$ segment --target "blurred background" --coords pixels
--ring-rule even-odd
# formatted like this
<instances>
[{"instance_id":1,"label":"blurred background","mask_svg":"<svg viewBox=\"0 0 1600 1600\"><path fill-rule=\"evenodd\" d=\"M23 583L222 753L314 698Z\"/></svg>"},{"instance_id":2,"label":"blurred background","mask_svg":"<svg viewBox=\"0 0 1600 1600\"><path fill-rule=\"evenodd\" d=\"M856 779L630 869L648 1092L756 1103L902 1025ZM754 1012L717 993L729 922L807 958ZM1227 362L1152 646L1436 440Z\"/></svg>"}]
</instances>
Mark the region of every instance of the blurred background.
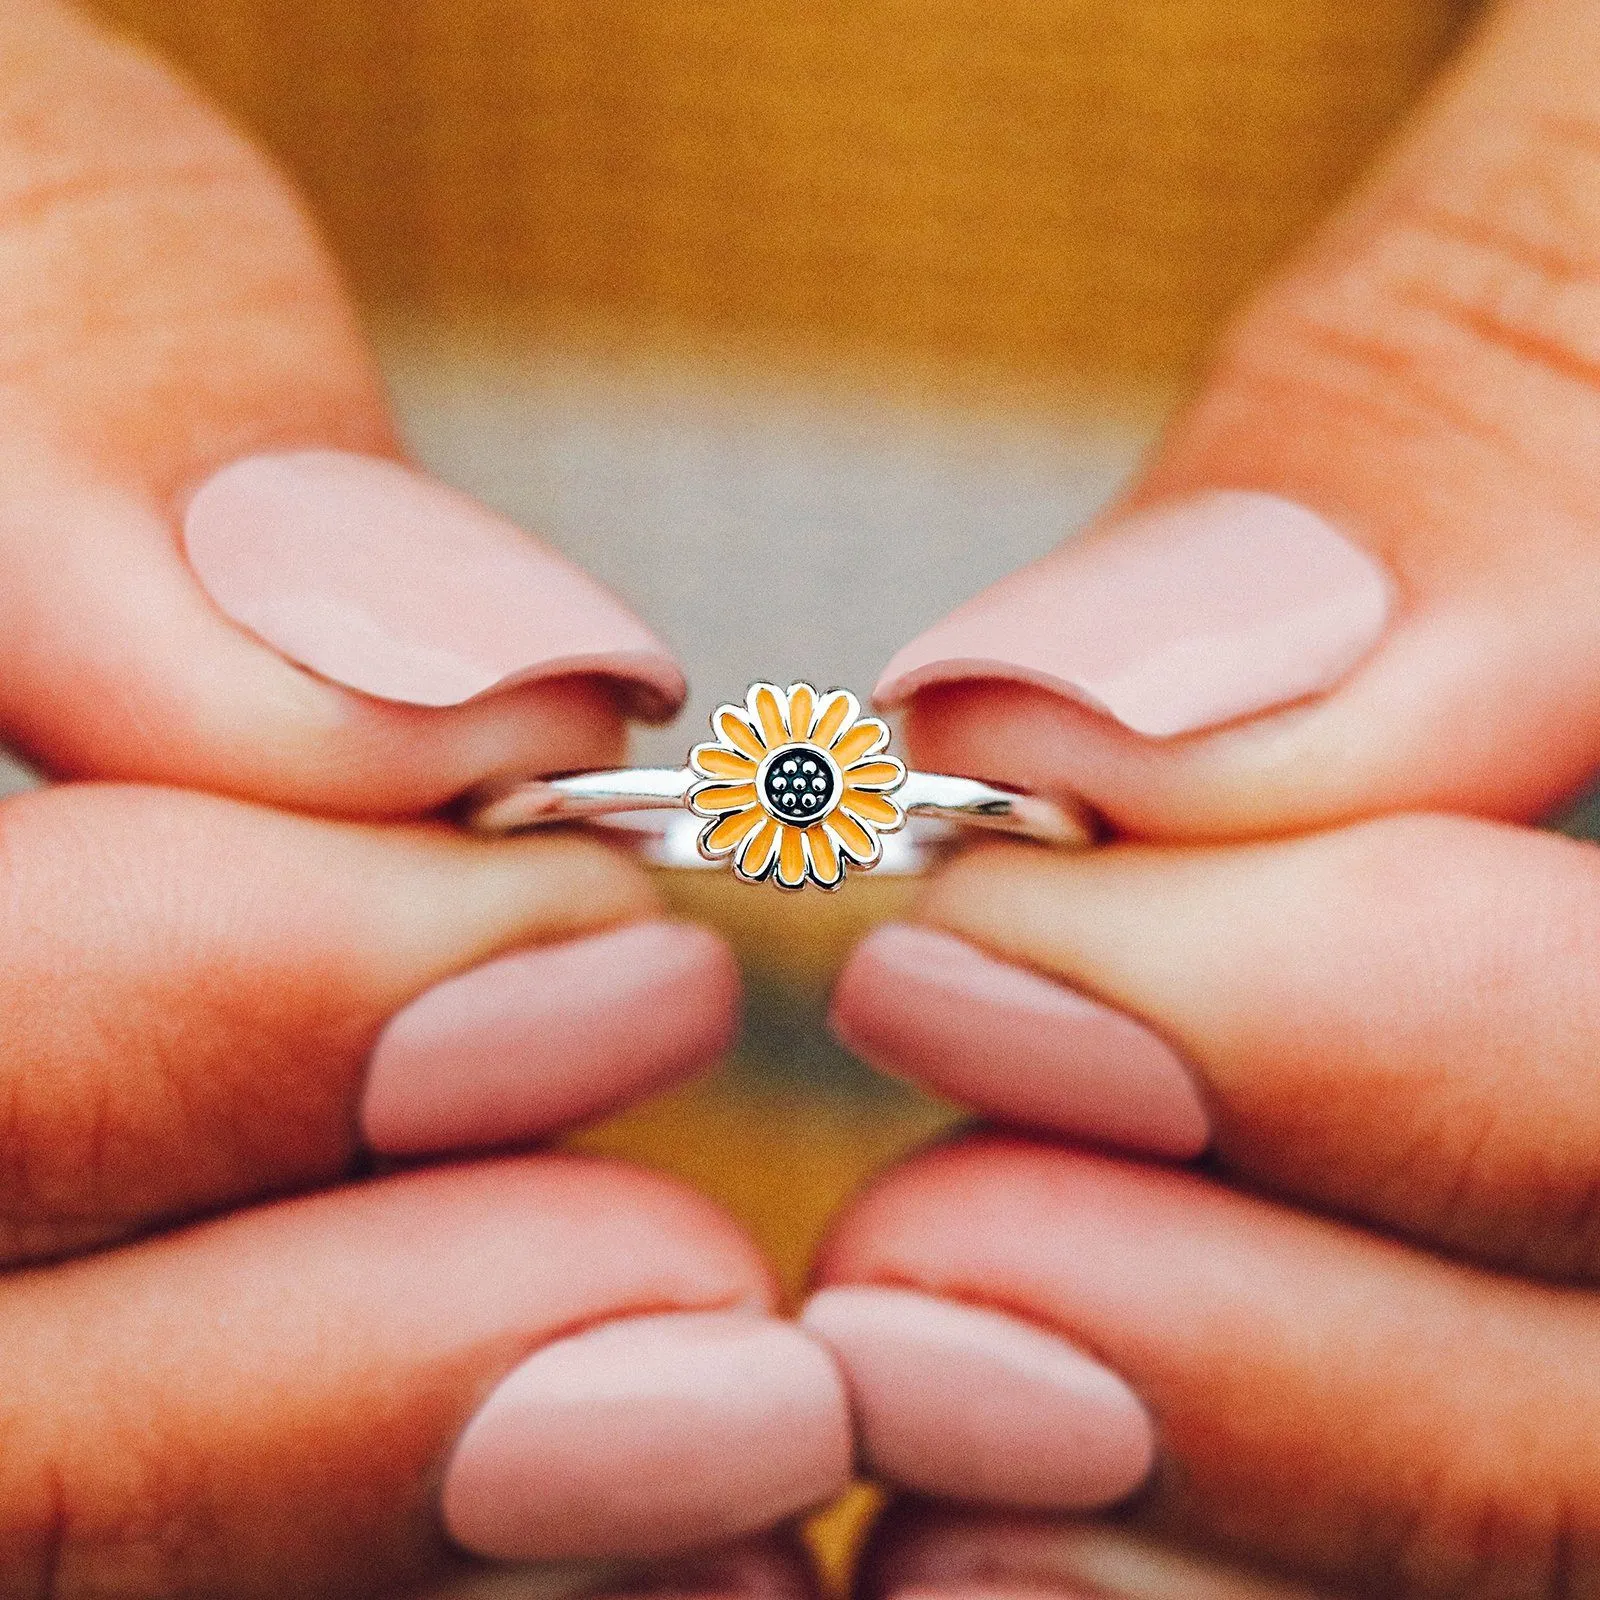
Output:
<instances>
[{"instance_id":1,"label":"blurred background","mask_svg":"<svg viewBox=\"0 0 1600 1600\"><path fill-rule=\"evenodd\" d=\"M257 135L299 182L367 308L413 448L438 471L550 537L624 593L683 654L696 696L684 721L641 742L647 759L679 762L712 707L758 676L868 688L893 647L956 601L1077 527L1125 478L1231 309L1336 199L1419 92L1468 17L1463 0L300 0L98 0L98 10L178 64ZM875 1166L951 1121L948 1110L869 1074L829 1041L821 1022L831 973L864 925L902 905L906 886L880 879L797 899L692 873L668 886L679 905L730 933L750 977L749 1025L735 1057L713 1081L640 1107L577 1141L672 1168L726 1200L771 1248L792 1289L825 1216Z\"/></svg>"}]
</instances>

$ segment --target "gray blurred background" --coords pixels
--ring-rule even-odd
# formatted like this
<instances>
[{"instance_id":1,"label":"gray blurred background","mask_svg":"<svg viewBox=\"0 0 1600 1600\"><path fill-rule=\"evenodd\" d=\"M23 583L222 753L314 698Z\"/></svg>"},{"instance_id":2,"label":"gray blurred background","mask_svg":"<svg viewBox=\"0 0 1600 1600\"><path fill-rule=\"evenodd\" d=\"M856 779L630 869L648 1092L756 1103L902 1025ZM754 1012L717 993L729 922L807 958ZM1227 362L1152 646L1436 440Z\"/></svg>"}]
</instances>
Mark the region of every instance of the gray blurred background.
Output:
<instances>
[{"instance_id":1,"label":"gray blurred background","mask_svg":"<svg viewBox=\"0 0 1600 1600\"><path fill-rule=\"evenodd\" d=\"M629 598L678 651L691 679L691 700L679 725L639 735L641 757L677 765L715 707L759 678L851 687L866 695L892 649L975 590L1042 552L1090 516L1126 478L1153 428L1154 408L1083 399L1071 409L1012 394L933 399L837 372L808 374L657 353L648 359L537 344L500 346L391 330L385 342L388 372L409 439L424 462L554 542Z\"/></svg>"}]
</instances>

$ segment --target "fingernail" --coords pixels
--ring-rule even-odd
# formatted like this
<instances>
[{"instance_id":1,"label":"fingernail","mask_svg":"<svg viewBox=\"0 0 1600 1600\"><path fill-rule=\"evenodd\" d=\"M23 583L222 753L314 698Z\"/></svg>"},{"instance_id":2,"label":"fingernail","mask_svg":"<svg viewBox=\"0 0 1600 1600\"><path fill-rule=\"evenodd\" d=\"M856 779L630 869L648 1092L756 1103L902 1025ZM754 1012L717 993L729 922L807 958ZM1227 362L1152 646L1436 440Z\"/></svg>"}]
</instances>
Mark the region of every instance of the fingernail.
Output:
<instances>
[{"instance_id":1,"label":"fingernail","mask_svg":"<svg viewBox=\"0 0 1600 1600\"><path fill-rule=\"evenodd\" d=\"M501 1382L463 1433L447 1470L442 1499L445 1523L452 1537L470 1552L496 1559L558 1559L583 1555L643 1556L706 1545L762 1528L821 1503L843 1487L852 1465L848 1410L838 1371L823 1346L793 1326L751 1312L653 1314L614 1322L543 1347Z\"/></svg>"},{"instance_id":2,"label":"fingernail","mask_svg":"<svg viewBox=\"0 0 1600 1600\"><path fill-rule=\"evenodd\" d=\"M1148 1413L1118 1376L1066 1342L1008 1316L908 1290L870 1287L826 1288L809 1301L800 1321L832 1349L844 1372L863 1454L875 1469L902 1487L952 1499L1037 1508L1084 1509L1112 1504L1131 1493L1146 1479L1154 1459L1154 1432Z\"/></svg>"},{"instance_id":3,"label":"fingernail","mask_svg":"<svg viewBox=\"0 0 1600 1600\"><path fill-rule=\"evenodd\" d=\"M385 700L435 707L460 704L497 688L559 676L596 675L625 684L655 716L670 716L684 697L683 677L666 649L624 604L593 579L519 528L441 483L392 461L333 451L315 450L253 456L222 468L193 495L184 520L188 561L220 610L288 658L336 683Z\"/></svg>"},{"instance_id":4,"label":"fingernail","mask_svg":"<svg viewBox=\"0 0 1600 1600\"><path fill-rule=\"evenodd\" d=\"M652 921L560 944L510 954L437 984L396 1015L381 1035L371 1057L360 1116L369 1147L393 1155L520 1143L666 1086L719 1059L730 1044L737 1024L739 977L730 951L714 934L688 924Z\"/></svg>"},{"instance_id":5,"label":"fingernail","mask_svg":"<svg viewBox=\"0 0 1600 1600\"><path fill-rule=\"evenodd\" d=\"M932 684L989 678L1031 684L1075 699L1140 734L1161 737L1191 733L1291 703L1334 687L1376 644L1387 622L1393 591L1390 577L1372 558L1311 511L1271 494L1219 490L1138 513L1089 537L1074 540L983 592L906 646L892 659L875 691L878 704L892 707Z\"/></svg>"},{"instance_id":6,"label":"fingernail","mask_svg":"<svg viewBox=\"0 0 1600 1600\"><path fill-rule=\"evenodd\" d=\"M910 925L890 924L877 928L858 946L836 983L830 1021L845 1045L881 1070L907 1077L1000 1118L1155 1155L1185 1160L1200 1154L1210 1140L1209 1120L1188 1066L1163 1039L1130 1016L1057 983L994 957L950 934Z\"/></svg>"}]
</instances>

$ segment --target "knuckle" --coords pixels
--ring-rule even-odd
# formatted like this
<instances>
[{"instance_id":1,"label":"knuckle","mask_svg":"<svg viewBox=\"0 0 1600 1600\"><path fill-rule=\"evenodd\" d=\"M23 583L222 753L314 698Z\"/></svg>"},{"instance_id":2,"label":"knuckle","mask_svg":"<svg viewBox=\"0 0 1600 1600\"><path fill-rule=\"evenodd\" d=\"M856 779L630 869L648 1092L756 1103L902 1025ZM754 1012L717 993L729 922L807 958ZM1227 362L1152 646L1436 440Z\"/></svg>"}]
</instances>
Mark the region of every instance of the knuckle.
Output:
<instances>
[{"instance_id":1,"label":"knuckle","mask_svg":"<svg viewBox=\"0 0 1600 1600\"><path fill-rule=\"evenodd\" d=\"M202 1200L240 1173L255 1174L246 1140L248 1125L240 1107L214 1104L215 1091L197 1083L196 1063L179 1041L135 1016L100 1017L80 1010L68 1037L12 1038L9 1058L0 1072L0 1263L15 1264L53 1259L138 1233L157 1216ZM0 1011L17 1011L6 996Z\"/></svg>"},{"instance_id":2,"label":"knuckle","mask_svg":"<svg viewBox=\"0 0 1600 1600\"><path fill-rule=\"evenodd\" d=\"M26 1471L9 1470L0 1476L0 1493L7 1512L0 1526L0 1556L4 1563L4 1593L36 1600L57 1600L62 1593L63 1558L71 1536L66 1490L58 1468L53 1461L31 1465ZM8 1459L15 1453L15 1428L0 1424L0 1433Z\"/></svg>"},{"instance_id":3,"label":"knuckle","mask_svg":"<svg viewBox=\"0 0 1600 1600\"><path fill-rule=\"evenodd\" d=\"M1590 1170L1580 1175L1577 1180L1564 1185L1550 1209L1555 1218L1553 1243L1541 1249L1534 1265L1547 1276L1593 1282L1600 1276L1600 1170Z\"/></svg>"},{"instance_id":4,"label":"knuckle","mask_svg":"<svg viewBox=\"0 0 1600 1600\"><path fill-rule=\"evenodd\" d=\"M1592 1516L1582 1496L1552 1488L1533 1463L1525 1462L1531 1482L1491 1481L1455 1462L1417 1477L1414 1502L1390 1532L1385 1588L1397 1593L1465 1600L1491 1595L1524 1596L1529 1600L1570 1600L1573 1595L1593 1593L1600 1576L1600 1553L1591 1534Z\"/></svg>"},{"instance_id":5,"label":"knuckle","mask_svg":"<svg viewBox=\"0 0 1600 1600\"><path fill-rule=\"evenodd\" d=\"M354 1109L364 1063L384 1010L360 999L342 966L307 960L270 930L259 942L215 884L181 868L199 839L181 805L156 804L140 791L111 797L67 789L17 797L0 811L0 1263L46 1260L136 1234L160 1219L327 1181L347 1170L356 1145ZM136 824L141 848L129 853L120 844Z\"/></svg>"},{"instance_id":6,"label":"knuckle","mask_svg":"<svg viewBox=\"0 0 1600 1600\"><path fill-rule=\"evenodd\" d=\"M128 427L118 407L119 396L132 395L129 408L182 390L184 362L174 362L174 349L192 352L193 364L238 362L258 351L248 372L263 390L300 383L307 408L338 414L336 385L324 399L310 381L312 347L339 330L316 310L335 298L313 249L301 247L300 228L267 204L255 176L211 152L185 160L117 167L85 154L76 170L39 176L0 191L0 272L7 286L0 308L0 391L30 407L42 401L64 417L87 416L97 407L114 421L113 439Z\"/></svg>"},{"instance_id":7,"label":"knuckle","mask_svg":"<svg viewBox=\"0 0 1600 1600\"><path fill-rule=\"evenodd\" d=\"M1386 1137L1345 1147L1365 1151L1340 1198L1452 1252L1549 1279L1592 1282L1600 1268L1600 1166L1592 1149L1598 1109L1591 1080L1594 1045L1600 1031L1600 852L1583 843L1455 817L1386 818L1356 826L1318 846L1331 856L1318 900L1344 908L1338 923L1367 929L1362 959L1398 978L1383 1009L1367 1011L1372 1031L1361 1034L1362 1118L1380 1114Z\"/></svg>"},{"instance_id":8,"label":"knuckle","mask_svg":"<svg viewBox=\"0 0 1600 1600\"><path fill-rule=\"evenodd\" d=\"M253 145L154 61L101 38L86 21L30 10L20 42L14 18L0 11L0 58L16 42L29 68L0 75L0 394L16 437L27 440L47 416L89 431L106 450L128 448L160 488L175 487L199 455L225 459L273 437L294 417L293 437L325 435L359 449L386 443L372 372L331 265L295 195ZM216 384L218 371L235 374L230 385Z\"/></svg>"},{"instance_id":9,"label":"knuckle","mask_svg":"<svg viewBox=\"0 0 1600 1600\"><path fill-rule=\"evenodd\" d=\"M1506 1118L1490 1107L1469 1118L1442 1116L1418 1132L1393 1163L1378 1194L1380 1207L1415 1219L1412 1230L1424 1242L1479 1262L1557 1282L1592 1282L1600 1265L1600 1173L1585 1164L1556 1163L1504 1129Z\"/></svg>"},{"instance_id":10,"label":"knuckle","mask_svg":"<svg viewBox=\"0 0 1600 1600\"><path fill-rule=\"evenodd\" d=\"M79 1107L65 1116L59 1106L38 1107L11 1081L0 1109L0 1261L15 1263L41 1259L95 1242L101 1237L106 1222L93 1216L82 1187L73 1190L69 1174L81 1185L86 1176L106 1171L105 1120L95 1109Z\"/></svg>"},{"instance_id":11,"label":"knuckle","mask_svg":"<svg viewBox=\"0 0 1600 1600\"><path fill-rule=\"evenodd\" d=\"M103 332L133 320L137 309L172 276L143 272L155 244L209 221L194 211L213 212L249 171L244 148L152 66L96 53L81 63L82 81L44 105L34 84L0 98L0 259L7 263L6 292L0 317L7 365L15 365L74 323ZM118 299L89 293L96 279L118 288Z\"/></svg>"},{"instance_id":12,"label":"knuckle","mask_svg":"<svg viewBox=\"0 0 1600 1600\"><path fill-rule=\"evenodd\" d=\"M16 1498L9 1500L5 1592L52 1600L79 1600L112 1593L135 1600L197 1593L195 1573L223 1566L212 1554L219 1542L219 1523L205 1477L155 1428L149 1447L137 1447L126 1437L107 1438L101 1445L101 1466L111 1472L86 1471L65 1452L33 1465L27 1487L12 1485Z\"/></svg>"},{"instance_id":13,"label":"knuckle","mask_svg":"<svg viewBox=\"0 0 1600 1600\"><path fill-rule=\"evenodd\" d=\"M1397 189L1357 239L1284 279L1238 327L1225 347L1224 363L1260 389L1321 392L1326 401L1386 430L1448 431L1505 452L1547 460L1560 449L1566 479L1578 472L1589 495L1600 492L1600 470L1572 460L1574 438L1600 435L1600 132L1600 127L1572 118L1547 118L1507 132L1488 150L1473 151L1423 187Z\"/></svg>"},{"instance_id":14,"label":"knuckle","mask_svg":"<svg viewBox=\"0 0 1600 1600\"><path fill-rule=\"evenodd\" d=\"M1600 132L1566 119L1541 124L1539 136L1520 142L1464 193L1403 206L1394 233L1394 253L1382 280L1399 305L1415 307L1424 318L1451 325L1497 354L1593 390L1600 379L1600 205L1594 200L1600 172Z\"/></svg>"}]
</instances>

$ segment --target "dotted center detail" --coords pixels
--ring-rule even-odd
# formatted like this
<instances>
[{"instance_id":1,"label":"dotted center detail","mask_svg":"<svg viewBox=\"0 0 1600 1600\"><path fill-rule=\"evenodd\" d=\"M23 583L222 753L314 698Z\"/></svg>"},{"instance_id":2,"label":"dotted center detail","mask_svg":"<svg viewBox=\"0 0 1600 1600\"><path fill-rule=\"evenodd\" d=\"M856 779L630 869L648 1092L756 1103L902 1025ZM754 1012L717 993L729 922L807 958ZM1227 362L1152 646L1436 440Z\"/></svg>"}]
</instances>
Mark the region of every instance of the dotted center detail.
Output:
<instances>
[{"instance_id":1,"label":"dotted center detail","mask_svg":"<svg viewBox=\"0 0 1600 1600\"><path fill-rule=\"evenodd\" d=\"M804 825L819 821L832 807L836 798L837 784L830 764L813 748L801 744L780 749L769 760L762 782L763 800L768 811L782 822Z\"/></svg>"}]
</instances>

